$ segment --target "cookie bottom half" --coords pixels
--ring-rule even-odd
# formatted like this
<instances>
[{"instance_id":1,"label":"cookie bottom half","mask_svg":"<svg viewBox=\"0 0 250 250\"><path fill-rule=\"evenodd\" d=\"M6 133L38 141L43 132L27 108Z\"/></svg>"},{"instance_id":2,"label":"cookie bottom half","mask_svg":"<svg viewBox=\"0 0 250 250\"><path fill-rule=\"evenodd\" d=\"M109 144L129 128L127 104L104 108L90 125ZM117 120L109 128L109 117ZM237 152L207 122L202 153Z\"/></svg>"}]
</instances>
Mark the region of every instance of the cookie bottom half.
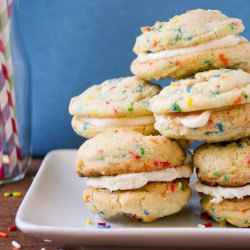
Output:
<instances>
[{"instance_id":1,"label":"cookie bottom half","mask_svg":"<svg viewBox=\"0 0 250 250\"><path fill-rule=\"evenodd\" d=\"M195 140L209 142L207 143L216 142L234 140L241 138L246 137L250 135L250 104L243 104L220 110L210 110L211 114L207 124L201 127L191 128L184 126L181 122L179 118L194 114L192 112L188 113L168 114L164 115L164 119L160 118L156 116L155 128L163 135L170 138Z\"/></svg>"},{"instance_id":2,"label":"cookie bottom half","mask_svg":"<svg viewBox=\"0 0 250 250\"><path fill-rule=\"evenodd\" d=\"M250 66L249 62L250 54L250 42L244 42L234 46L221 48L219 49L212 49L201 52L194 53L185 55L176 56L168 58L144 62L134 60L131 65L131 70L133 74L147 80L154 79L160 79L169 77L176 79L182 79L194 74L197 72L205 71L218 68L222 68L226 67L231 68L240 68L250 73Z\"/></svg>"},{"instance_id":3,"label":"cookie bottom half","mask_svg":"<svg viewBox=\"0 0 250 250\"><path fill-rule=\"evenodd\" d=\"M191 190L188 186L188 181L184 179L182 180L178 180L171 182L156 183L156 182L149 183L143 187L138 189L112 192L107 189L103 189L91 187L86 187L84 191L84 200L89 210L94 213L105 218L109 218L113 216L126 215L132 218L141 220L144 222L151 222L159 218L179 212L184 207L191 197Z\"/></svg>"},{"instance_id":4,"label":"cookie bottom half","mask_svg":"<svg viewBox=\"0 0 250 250\"><path fill-rule=\"evenodd\" d=\"M219 203L212 203L209 201L213 198L211 196L200 193L201 199L200 203L203 208L215 221L219 222L223 222L225 221L235 226L240 227L250 227L250 196L247 196L242 199L236 199L238 198L230 199L226 199L222 201Z\"/></svg>"},{"instance_id":5,"label":"cookie bottom half","mask_svg":"<svg viewBox=\"0 0 250 250\"><path fill-rule=\"evenodd\" d=\"M99 127L93 124L84 121L84 119L80 117L74 116L71 123L74 130L78 135L88 138L92 138L98 134L106 132L110 132L122 129L128 130L132 130L140 133L144 135L155 135L159 134L157 130L156 131L153 124L145 125L135 125L119 127Z\"/></svg>"}]
</instances>

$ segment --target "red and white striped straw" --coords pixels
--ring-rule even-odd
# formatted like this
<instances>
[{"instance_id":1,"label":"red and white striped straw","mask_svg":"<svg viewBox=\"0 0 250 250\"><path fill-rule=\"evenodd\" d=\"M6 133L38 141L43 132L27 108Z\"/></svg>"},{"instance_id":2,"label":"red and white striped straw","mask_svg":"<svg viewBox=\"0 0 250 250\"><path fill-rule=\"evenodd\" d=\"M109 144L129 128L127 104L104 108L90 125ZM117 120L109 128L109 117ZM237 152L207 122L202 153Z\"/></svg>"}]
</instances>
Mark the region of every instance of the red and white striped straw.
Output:
<instances>
[{"instance_id":1,"label":"red and white striped straw","mask_svg":"<svg viewBox=\"0 0 250 250\"><path fill-rule=\"evenodd\" d=\"M0 113L0 180L5 178L4 164L3 161L3 122L1 112Z\"/></svg>"},{"instance_id":2,"label":"red and white striped straw","mask_svg":"<svg viewBox=\"0 0 250 250\"><path fill-rule=\"evenodd\" d=\"M4 54L5 62L5 67L7 68L9 79L10 89L11 91L14 104L15 106L15 95L14 86L13 71L11 54L10 47L10 28L12 1L13 0L1 0L0 3L0 30L2 37L0 44L0 52L1 50Z\"/></svg>"},{"instance_id":3,"label":"red and white striped straw","mask_svg":"<svg viewBox=\"0 0 250 250\"><path fill-rule=\"evenodd\" d=\"M12 116L14 107L12 101L11 94L8 88L8 82L6 77L3 71L1 68L0 73L0 111L2 115L3 125L4 129L5 139L7 153L9 157L9 170L11 174L15 169L16 173L20 172L21 168L21 159L20 150L17 133L16 126L15 117ZM2 63L3 58L1 58L0 62L1 62L2 67L3 69L3 61Z\"/></svg>"},{"instance_id":4,"label":"red and white striped straw","mask_svg":"<svg viewBox=\"0 0 250 250\"><path fill-rule=\"evenodd\" d=\"M11 57L10 52L10 17L11 1L1 0L0 3L0 32L1 30L0 39L0 110L2 117L5 139L7 153L9 157L9 173L15 172L16 175L22 170L22 166L21 155L18 137L17 132L17 127L15 115L15 95L13 81L13 74Z\"/></svg>"}]
</instances>

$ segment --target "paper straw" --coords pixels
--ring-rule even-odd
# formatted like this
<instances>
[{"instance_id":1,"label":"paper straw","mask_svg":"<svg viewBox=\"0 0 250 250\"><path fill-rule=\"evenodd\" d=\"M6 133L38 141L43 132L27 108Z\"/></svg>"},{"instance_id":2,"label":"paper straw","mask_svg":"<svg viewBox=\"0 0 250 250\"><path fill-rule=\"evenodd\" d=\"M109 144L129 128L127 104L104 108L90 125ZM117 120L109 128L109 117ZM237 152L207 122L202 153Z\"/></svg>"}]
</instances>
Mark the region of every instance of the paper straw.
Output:
<instances>
[{"instance_id":1,"label":"paper straw","mask_svg":"<svg viewBox=\"0 0 250 250\"><path fill-rule=\"evenodd\" d=\"M10 173L15 172L17 175L22 169L22 165L20 149L19 142L17 134L17 128L16 121L14 113L14 103L12 93L13 93L10 88L9 80L10 80L7 67L6 68L4 54L0 52L0 61L1 65L0 78L0 110L2 114L3 123L4 127L4 131L7 151L9 158L9 165ZM2 36L0 34L0 45L2 40Z\"/></svg>"},{"instance_id":2,"label":"paper straw","mask_svg":"<svg viewBox=\"0 0 250 250\"><path fill-rule=\"evenodd\" d=\"M11 119L11 114L10 107L8 101L8 93L6 83L2 70L0 72L0 110L2 114L3 120L4 129L6 144L6 149L9 156L10 162L10 172L12 172L13 171L17 164L17 159L15 156L15 144L14 133L12 124Z\"/></svg>"},{"instance_id":3,"label":"paper straw","mask_svg":"<svg viewBox=\"0 0 250 250\"><path fill-rule=\"evenodd\" d=\"M9 167L10 173L15 172L17 175L22 169L22 165L20 149L19 142L17 134L17 125L15 117L15 94L13 80L13 75L12 62L10 52L10 15L11 5L12 1L7 2L7 0L0 0L0 30L1 34L0 41L0 54L1 58L0 77L0 110L2 113L3 122L4 126L4 130L6 145L7 152L9 157Z\"/></svg>"},{"instance_id":4,"label":"paper straw","mask_svg":"<svg viewBox=\"0 0 250 250\"><path fill-rule=\"evenodd\" d=\"M6 150L9 157L9 169L11 174L15 169L15 171L17 175L20 171L20 162L21 164L20 150L18 142L14 120L12 116L11 115L11 109L13 108L8 97L9 95L10 97L10 92L8 92L7 83L4 76L2 69L0 72L0 110L2 114L2 118L4 127L5 140L6 144Z\"/></svg>"},{"instance_id":5,"label":"paper straw","mask_svg":"<svg viewBox=\"0 0 250 250\"><path fill-rule=\"evenodd\" d=\"M2 35L2 41L0 44L0 52L1 50L4 54L5 60L5 65L7 68L9 80L10 88L11 94L12 92L12 98L15 106L15 95L14 86L13 71L11 54L10 47L10 18L12 3L12 1L2 0L0 0L0 31Z\"/></svg>"},{"instance_id":6,"label":"paper straw","mask_svg":"<svg viewBox=\"0 0 250 250\"><path fill-rule=\"evenodd\" d=\"M3 122L1 112L0 113L0 180L5 178L4 164L3 161L3 140L2 142L3 138Z\"/></svg>"},{"instance_id":7,"label":"paper straw","mask_svg":"<svg viewBox=\"0 0 250 250\"><path fill-rule=\"evenodd\" d=\"M7 0L8 10L8 17L10 18L11 15L12 5L13 0Z\"/></svg>"}]
</instances>

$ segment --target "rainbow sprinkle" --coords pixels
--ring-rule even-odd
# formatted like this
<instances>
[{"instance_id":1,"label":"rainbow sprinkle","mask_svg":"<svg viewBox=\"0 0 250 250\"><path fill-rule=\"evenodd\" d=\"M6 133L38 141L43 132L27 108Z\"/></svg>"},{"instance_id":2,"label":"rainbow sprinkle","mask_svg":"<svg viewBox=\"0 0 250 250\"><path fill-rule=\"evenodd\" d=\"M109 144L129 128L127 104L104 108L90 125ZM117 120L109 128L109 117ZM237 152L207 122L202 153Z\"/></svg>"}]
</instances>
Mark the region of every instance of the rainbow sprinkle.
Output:
<instances>
[{"instance_id":1,"label":"rainbow sprinkle","mask_svg":"<svg viewBox=\"0 0 250 250\"><path fill-rule=\"evenodd\" d=\"M87 202L88 202L90 196L88 194L84 194L84 201Z\"/></svg>"},{"instance_id":2,"label":"rainbow sprinkle","mask_svg":"<svg viewBox=\"0 0 250 250\"><path fill-rule=\"evenodd\" d=\"M21 192L5 192L4 195L4 197L20 197L22 195Z\"/></svg>"},{"instance_id":3,"label":"rainbow sprinkle","mask_svg":"<svg viewBox=\"0 0 250 250\"><path fill-rule=\"evenodd\" d=\"M174 112L182 112L182 110L178 104L174 103L171 107L171 110Z\"/></svg>"},{"instance_id":4,"label":"rainbow sprinkle","mask_svg":"<svg viewBox=\"0 0 250 250\"><path fill-rule=\"evenodd\" d=\"M145 154L145 150L142 146L140 149L140 153L143 157Z\"/></svg>"},{"instance_id":5,"label":"rainbow sprinkle","mask_svg":"<svg viewBox=\"0 0 250 250\"><path fill-rule=\"evenodd\" d=\"M4 232L0 232L0 238L7 238L8 236L8 234Z\"/></svg>"},{"instance_id":6,"label":"rainbow sprinkle","mask_svg":"<svg viewBox=\"0 0 250 250\"><path fill-rule=\"evenodd\" d=\"M186 92L190 93L191 91L191 87L189 86L186 87Z\"/></svg>"},{"instance_id":7,"label":"rainbow sprinkle","mask_svg":"<svg viewBox=\"0 0 250 250\"><path fill-rule=\"evenodd\" d=\"M105 160L105 157L103 156L99 156L97 160L101 161Z\"/></svg>"},{"instance_id":8,"label":"rainbow sprinkle","mask_svg":"<svg viewBox=\"0 0 250 250\"><path fill-rule=\"evenodd\" d=\"M220 122L219 124L218 122L217 127L221 133L222 132L224 131L223 126Z\"/></svg>"},{"instance_id":9,"label":"rainbow sprinkle","mask_svg":"<svg viewBox=\"0 0 250 250\"><path fill-rule=\"evenodd\" d=\"M205 60L203 63L207 66L212 66L212 64L209 60Z\"/></svg>"},{"instance_id":10,"label":"rainbow sprinkle","mask_svg":"<svg viewBox=\"0 0 250 250\"><path fill-rule=\"evenodd\" d=\"M212 227L212 223L210 222L208 223L200 224L196 225L200 228L207 228Z\"/></svg>"},{"instance_id":11,"label":"rainbow sprinkle","mask_svg":"<svg viewBox=\"0 0 250 250\"><path fill-rule=\"evenodd\" d=\"M200 228L204 228L206 227L202 224L198 224L197 227Z\"/></svg>"},{"instance_id":12,"label":"rainbow sprinkle","mask_svg":"<svg viewBox=\"0 0 250 250\"><path fill-rule=\"evenodd\" d=\"M210 202L210 199L207 197L203 197L201 200L201 202L208 203Z\"/></svg>"},{"instance_id":13,"label":"rainbow sprinkle","mask_svg":"<svg viewBox=\"0 0 250 250\"><path fill-rule=\"evenodd\" d=\"M127 110L130 112L134 111L133 110L133 106L129 106Z\"/></svg>"},{"instance_id":14,"label":"rainbow sprinkle","mask_svg":"<svg viewBox=\"0 0 250 250\"><path fill-rule=\"evenodd\" d=\"M9 226L7 230L10 232L12 231L16 231L17 230L17 226L13 225L12 225L10 226Z\"/></svg>"},{"instance_id":15,"label":"rainbow sprinkle","mask_svg":"<svg viewBox=\"0 0 250 250\"><path fill-rule=\"evenodd\" d=\"M86 221L87 226L88 225L91 225L92 223L91 219L89 217Z\"/></svg>"},{"instance_id":16,"label":"rainbow sprinkle","mask_svg":"<svg viewBox=\"0 0 250 250\"><path fill-rule=\"evenodd\" d=\"M109 224L104 223L106 222L100 222L97 224L97 228L102 229L106 229L111 228L111 225Z\"/></svg>"},{"instance_id":17,"label":"rainbow sprinkle","mask_svg":"<svg viewBox=\"0 0 250 250\"><path fill-rule=\"evenodd\" d=\"M230 181L228 180L230 179L228 175L224 175L223 178L224 182Z\"/></svg>"},{"instance_id":18,"label":"rainbow sprinkle","mask_svg":"<svg viewBox=\"0 0 250 250\"><path fill-rule=\"evenodd\" d=\"M219 174L216 170L213 174L214 177L219 177Z\"/></svg>"},{"instance_id":19,"label":"rainbow sprinkle","mask_svg":"<svg viewBox=\"0 0 250 250\"><path fill-rule=\"evenodd\" d=\"M228 66L229 64L228 60L225 56L224 54L220 54L219 57L220 60L224 66Z\"/></svg>"},{"instance_id":20,"label":"rainbow sprinkle","mask_svg":"<svg viewBox=\"0 0 250 250\"><path fill-rule=\"evenodd\" d=\"M190 107L192 105L193 99L192 98L188 98L186 104L187 107Z\"/></svg>"},{"instance_id":21,"label":"rainbow sprinkle","mask_svg":"<svg viewBox=\"0 0 250 250\"><path fill-rule=\"evenodd\" d=\"M14 247L18 249L22 248L21 247L21 246L18 242L14 241L12 241L13 248Z\"/></svg>"}]
</instances>

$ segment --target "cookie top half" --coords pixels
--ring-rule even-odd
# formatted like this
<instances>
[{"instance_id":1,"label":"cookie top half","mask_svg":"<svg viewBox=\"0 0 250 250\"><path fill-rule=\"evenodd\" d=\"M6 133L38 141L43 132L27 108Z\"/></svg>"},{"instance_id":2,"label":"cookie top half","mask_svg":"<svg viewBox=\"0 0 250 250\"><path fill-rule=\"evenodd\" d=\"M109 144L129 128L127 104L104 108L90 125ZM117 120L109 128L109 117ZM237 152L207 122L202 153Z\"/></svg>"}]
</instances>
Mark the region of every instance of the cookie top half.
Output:
<instances>
[{"instance_id":1,"label":"cookie top half","mask_svg":"<svg viewBox=\"0 0 250 250\"><path fill-rule=\"evenodd\" d=\"M186 153L178 143L162 136L145 136L137 132L126 130L120 130L114 133L110 132L102 133L87 141L81 146L77 154L76 161L76 171L81 176L105 176L129 173L135 173L161 170L170 167L182 166L186 158Z\"/></svg>"},{"instance_id":2,"label":"cookie top half","mask_svg":"<svg viewBox=\"0 0 250 250\"><path fill-rule=\"evenodd\" d=\"M69 107L69 111L71 115L81 116L86 117L105 118L130 117L145 116L153 114L147 109L149 97L152 97L160 92L161 88L160 86L144 80L134 76L135 77L130 77L113 79L105 81L99 85L94 85L86 90L78 96L72 98Z\"/></svg>"},{"instance_id":3,"label":"cookie top half","mask_svg":"<svg viewBox=\"0 0 250 250\"><path fill-rule=\"evenodd\" d=\"M152 112L162 114L176 112L187 112L219 108L247 103L250 103L250 74L247 73L240 69L236 70L226 69L217 69L219 70L214 70L198 73L192 78L186 79L171 83L170 85L166 87L157 95L150 100L150 109Z\"/></svg>"},{"instance_id":4,"label":"cookie top half","mask_svg":"<svg viewBox=\"0 0 250 250\"><path fill-rule=\"evenodd\" d=\"M211 186L215 185L226 186L242 186L250 183L250 137L246 137L236 141L228 142L224 142L212 144L205 144L198 147L195 151L193 155L194 166L195 165L197 169L199 179L206 184Z\"/></svg>"},{"instance_id":5,"label":"cookie top half","mask_svg":"<svg viewBox=\"0 0 250 250\"><path fill-rule=\"evenodd\" d=\"M217 10L209 10L197 9L195 10L191 10L179 16L175 16L167 22L156 22L153 26L149 27L149 26L141 28L142 34L137 39L133 50L136 54L145 53L149 53L192 46L229 35L234 34L239 34L244 30L244 26L241 20L236 18L230 18L223 14Z\"/></svg>"}]
</instances>

